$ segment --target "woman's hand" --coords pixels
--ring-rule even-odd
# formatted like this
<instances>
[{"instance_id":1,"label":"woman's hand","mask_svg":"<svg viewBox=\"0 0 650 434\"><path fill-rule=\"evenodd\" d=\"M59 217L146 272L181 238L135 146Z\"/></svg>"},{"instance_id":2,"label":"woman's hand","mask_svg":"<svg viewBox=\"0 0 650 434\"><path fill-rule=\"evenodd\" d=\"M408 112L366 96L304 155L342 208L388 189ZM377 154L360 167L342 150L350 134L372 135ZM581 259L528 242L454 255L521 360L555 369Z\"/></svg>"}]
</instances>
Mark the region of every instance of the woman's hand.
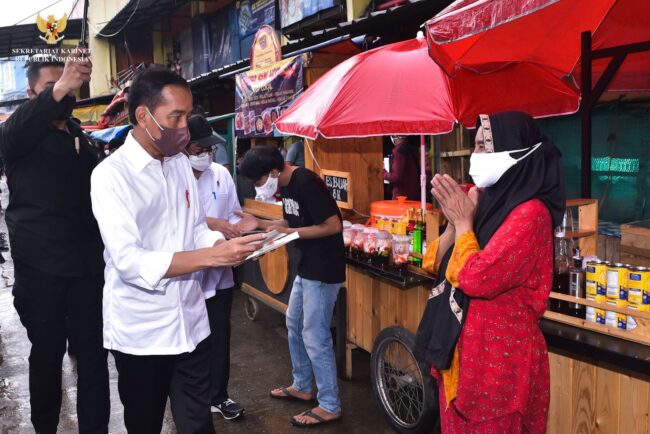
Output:
<instances>
[{"instance_id":1,"label":"woman's hand","mask_svg":"<svg viewBox=\"0 0 650 434\"><path fill-rule=\"evenodd\" d=\"M444 175L436 174L431 182L432 186L432 193L439 202L446 217L455 228L457 234L462 234L468 231L472 230L474 216L476 211L478 200L478 189L475 187L470 190L469 194L465 194L458 184L448 175Z\"/></svg>"}]
</instances>

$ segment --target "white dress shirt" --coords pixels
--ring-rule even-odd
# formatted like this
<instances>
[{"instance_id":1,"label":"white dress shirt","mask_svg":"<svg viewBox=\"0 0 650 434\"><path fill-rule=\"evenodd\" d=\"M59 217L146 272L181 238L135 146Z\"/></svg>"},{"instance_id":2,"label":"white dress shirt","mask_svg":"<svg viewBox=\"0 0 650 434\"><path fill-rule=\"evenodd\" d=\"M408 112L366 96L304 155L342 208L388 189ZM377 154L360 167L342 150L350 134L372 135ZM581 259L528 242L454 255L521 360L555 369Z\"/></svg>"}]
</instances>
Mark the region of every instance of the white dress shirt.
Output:
<instances>
[{"instance_id":1,"label":"white dress shirt","mask_svg":"<svg viewBox=\"0 0 650 434\"><path fill-rule=\"evenodd\" d=\"M198 187L202 205L207 217L227 220L232 224L239 222L240 218L234 213L241 210L234 182L228 170L220 164L212 163L198 178ZM206 299L216 295L216 290L232 288L234 284L232 267L222 267L204 270L203 291Z\"/></svg>"},{"instance_id":2,"label":"white dress shirt","mask_svg":"<svg viewBox=\"0 0 650 434\"><path fill-rule=\"evenodd\" d=\"M202 272L171 278L165 278L175 252L186 251L213 246L216 241L224 238L220 232L210 231L206 224L198 193L197 184L187 157L182 154L165 158L163 163L151 157L133 137L130 131L123 146L96 167L91 178L91 196L93 210L105 245L104 258L106 262L103 301L103 338L105 348L135 355L168 355L190 352L210 334L206 308L201 286Z\"/></svg>"}]
</instances>

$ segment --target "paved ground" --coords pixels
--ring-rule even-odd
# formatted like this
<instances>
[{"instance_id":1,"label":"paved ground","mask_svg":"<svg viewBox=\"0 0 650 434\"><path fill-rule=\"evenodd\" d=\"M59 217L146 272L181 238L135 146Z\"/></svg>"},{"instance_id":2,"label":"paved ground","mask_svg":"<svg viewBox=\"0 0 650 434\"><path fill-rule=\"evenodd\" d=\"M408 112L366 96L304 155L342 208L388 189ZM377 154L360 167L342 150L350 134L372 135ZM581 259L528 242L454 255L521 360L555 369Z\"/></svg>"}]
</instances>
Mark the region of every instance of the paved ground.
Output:
<instances>
[{"instance_id":1,"label":"paved ground","mask_svg":"<svg viewBox=\"0 0 650 434\"><path fill-rule=\"evenodd\" d=\"M309 408L299 403L281 402L269 398L268 393L273 387L290 384L291 374L284 317L264 306L255 322L249 321L244 314L244 296L238 292L233 307L233 336L231 384L230 389L231 396L244 404L249 414L240 421L226 422L218 416L213 417L217 433L269 434L302 433L307 431L291 427L289 417ZM4 254L8 262L0 266L0 433L33 433L29 417L28 368L29 342L12 304L13 266L9 254ZM360 351L354 354L355 379L340 383L344 417L341 422L329 427L310 429L308 433L385 434L393 432L373 401L368 369L370 356ZM58 432L67 433L77 432L75 403L76 399L75 364L67 355L63 367L63 405ZM126 433L122 421L122 409L117 392L117 374L110 355L111 410L110 433ZM163 433L176 433L168 410ZM0 182L2 206L7 207L7 190L5 182ZM3 216L0 222L0 230L7 231Z\"/></svg>"}]
</instances>

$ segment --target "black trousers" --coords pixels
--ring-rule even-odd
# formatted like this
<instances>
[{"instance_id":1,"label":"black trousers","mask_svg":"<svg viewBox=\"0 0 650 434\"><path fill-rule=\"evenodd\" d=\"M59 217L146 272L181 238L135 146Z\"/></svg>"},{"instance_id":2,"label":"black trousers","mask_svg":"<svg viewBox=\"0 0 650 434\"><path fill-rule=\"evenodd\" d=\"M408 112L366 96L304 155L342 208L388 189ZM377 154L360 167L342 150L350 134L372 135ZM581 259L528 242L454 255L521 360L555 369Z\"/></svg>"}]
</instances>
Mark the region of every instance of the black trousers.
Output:
<instances>
[{"instance_id":1,"label":"black trousers","mask_svg":"<svg viewBox=\"0 0 650 434\"><path fill-rule=\"evenodd\" d=\"M174 421L179 434L214 434L208 395L209 391L209 378L210 344L208 337L197 346L193 352L176 355L154 356L139 356L127 354L112 350L118 372L118 387L120 398L124 406L124 419L127 430L130 434L157 434L161 432L167 397L169 397Z\"/></svg>"},{"instance_id":2,"label":"black trousers","mask_svg":"<svg viewBox=\"0 0 650 434\"><path fill-rule=\"evenodd\" d=\"M229 398L228 390L228 386L230 371L230 348L231 326L231 311L233 300L234 288L218 290L216 295L206 300L206 305L209 319L211 334L210 338L211 344L211 365L210 367L211 375L210 400L213 405L219 404Z\"/></svg>"},{"instance_id":3,"label":"black trousers","mask_svg":"<svg viewBox=\"0 0 650 434\"><path fill-rule=\"evenodd\" d=\"M32 425L38 433L56 433L62 397L62 362L68 339L76 348L78 380L77 385L77 412L80 433L107 433L110 409L107 357L107 353L102 344L102 294L104 281L102 274L82 277L62 277L49 275L15 259L14 305L25 328L32 346L29 358L29 382Z\"/></svg>"}]
</instances>

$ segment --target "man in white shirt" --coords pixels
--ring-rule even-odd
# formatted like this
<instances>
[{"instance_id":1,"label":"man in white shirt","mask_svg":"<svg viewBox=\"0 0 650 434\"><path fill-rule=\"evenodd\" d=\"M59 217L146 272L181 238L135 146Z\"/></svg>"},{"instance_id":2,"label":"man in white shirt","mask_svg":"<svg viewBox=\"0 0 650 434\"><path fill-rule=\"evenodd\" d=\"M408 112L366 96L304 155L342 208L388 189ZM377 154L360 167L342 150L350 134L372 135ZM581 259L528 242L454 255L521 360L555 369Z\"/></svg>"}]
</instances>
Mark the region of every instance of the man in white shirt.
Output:
<instances>
[{"instance_id":1,"label":"man in white shirt","mask_svg":"<svg viewBox=\"0 0 650 434\"><path fill-rule=\"evenodd\" d=\"M109 156L94 170L91 180L91 194L93 209L105 246L104 258L106 262L103 304L104 321L103 344L114 356L118 373L118 388L124 408L124 421L129 434L160 433L168 396L178 433L214 433L209 406L209 324L201 286L201 270L213 267L231 266L242 261L259 246L262 235L254 235L225 242L221 233L210 230L206 225L196 183L188 160L181 152L189 141L187 118L192 109L192 96L186 81L165 68L152 67L139 74L133 82L129 95L129 115L134 127L119 150Z\"/></svg>"},{"instance_id":2,"label":"man in white shirt","mask_svg":"<svg viewBox=\"0 0 650 434\"><path fill-rule=\"evenodd\" d=\"M185 151L188 157L197 181L199 193L206 217L206 221L210 229L221 232L228 238L235 238L241 236L243 232L255 229L257 225L256 219L249 215L241 215L241 207L238 200L235 185L229 171L222 165L211 161L218 140L208 122L201 114L194 114L187 120L191 137L190 142ZM230 344L231 326L230 321L234 287L233 271L231 267L223 267L204 271L203 287L211 330L211 382L210 399L212 412L219 413L226 419L234 419L245 413L244 409L239 403L229 398L228 385L230 370Z\"/></svg>"}]
</instances>

